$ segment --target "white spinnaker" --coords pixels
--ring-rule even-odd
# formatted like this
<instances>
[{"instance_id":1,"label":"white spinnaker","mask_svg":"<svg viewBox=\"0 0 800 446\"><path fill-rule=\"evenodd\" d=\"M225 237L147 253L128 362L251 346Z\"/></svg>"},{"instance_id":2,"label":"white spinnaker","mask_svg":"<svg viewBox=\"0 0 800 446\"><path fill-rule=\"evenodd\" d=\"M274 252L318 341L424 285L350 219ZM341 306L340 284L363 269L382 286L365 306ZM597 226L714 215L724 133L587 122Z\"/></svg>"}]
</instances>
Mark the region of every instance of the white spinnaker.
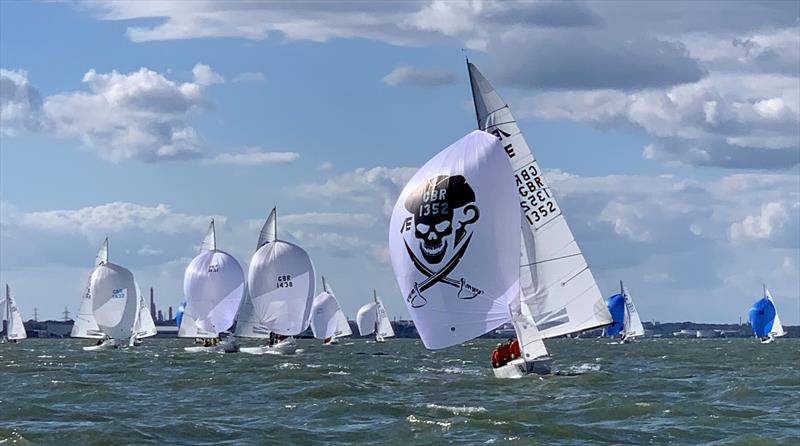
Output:
<instances>
[{"instance_id":1,"label":"white spinnaker","mask_svg":"<svg viewBox=\"0 0 800 446\"><path fill-rule=\"evenodd\" d=\"M632 300L632 298L628 290L623 287L623 292L625 307L624 331L626 338L638 337L639 336L644 336L645 332L639 315Z\"/></svg>"},{"instance_id":2,"label":"white spinnaker","mask_svg":"<svg viewBox=\"0 0 800 446\"><path fill-rule=\"evenodd\" d=\"M313 335L316 339L337 338L348 336L352 334L344 314L335 296L324 291L314 298L310 319L310 323Z\"/></svg>"},{"instance_id":3,"label":"white spinnaker","mask_svg":"<svg viewBox=\"0 0 800 446\"><path fill-rule=\"evenodd\" d=\"M471 340L510 321L509 305L519 292L520 209L510 165L500 142L496 137L481 131L473 131L440 152L418 170L403 190L393 210L389 231L389 243L392 266L407 307L425 346L430 349L443 348Z\"/></svg>"},{"instance_id":4,"label":"white spinnaker","mask_svg":"<svg viewBox=\"0 0 800 446\"><path fill-rule=\"evenodd\" d=\"M138 338L144 338L154 336L158 333L152 316L144 298L141 293L137 282L136 287L136 293L138 297L138 312L133 329L133 334Z\"/></svg>"},{"instance_id":5,"label":"white spinnaker","mask_svg":"<svg viewBox=\"0 0 800 446\"><path fill-rule=\"evenodd\" d=\"M178 337L185 338L217 338L219 334L215 331L207 331L199 328L191 316L184 312L179 329Z\"/></svg>"},{"instance_id":6,"label":"white spinnaker","mask_svg":"<svg viewBox=\"0 0 800 446\"><path fill-rule=\"evenodd\" d=\"M311 308L315 293L315 272L311 260L306 251L294 244L279 239L257 249L251 260L248 273L248 288L251 301L262 326L267 330L283 336L294 336L300 334L308 327Z\"/></svg>"},{"instance_id":7,"label":"white spinnaker","mask_svg":"<svg viewBox=\"0 0 800 446\"><path fill-rule=\"evenodd\" d=\"M3 309L3 318L7 320L6 331L6 338L10 340L19 340L27 338L27 334L24 325L20 312L13 298L10 293L10 287L6 284L6 298L0 301L0 309Z\"/></svg>"},{"instance_id":8,"label":"white spinnaker","mask_svg":"<svg viewBox=\"0 0 800 446\"><path fill-rule=\"evenodd\" d=\"M389 318L385 308L382 302L375 292L374 294L374 298L376 305L375 309L377 320L377 328L376 328L378 336L383 338L394 337L395 335Z\"/></svg>"},{"instance_id":9,"label":"white spinnaker","mask_svg":"<svg viewBox=\"0 0 800 446\"><path fill-rule=\"evenodd\" d=\"M134 277L131 271L121 266L107 262L95 268L90 280L90 289L93 314L99 329L109 337L116 339L127 339L131 336L134 323L138 310L138 297L136 293L136 286Z\"/></svg>"},{"instance_id":10,"label":"white spinnaker","mask_svg":"<svg viewBox=\"0 0 800 446\"><path fill-rule=\"evenodd\" d=\"M262 324L260 319L257 314L250 295L249 289L246 289L242 302L236 317L236 325L235 334L237 337L256 338L269 338L270 331L266 326Z\"/></svg>"},{"instance_id":11,"label":"white spinnaker","mask_svg":"<svg viewBox=\"0 0 800 446\"><path fill-rule=\"evenodd\" d=\"M775 307L775 315L772 327L769 334L774 337L780 337L786 334L783 327L778 314L777 307L769 290L765 287L764 289L766 297L772 302Z\"/></svg>"},{"instance_id":12,"label":"white spinnaker","mask_svg":"<svg viewBox=\"0 0 800 446\"><path fill-rule=\"evenodd\" d=\"M515 194L522 207L522 246L520 262L520 277L521 301L528 306L542 338L550 338L610 324L612 319L590 270L551 190L545 181L541 170L518 127L510 110L491 85L472 63L467 63L479 128L498 137L512 165L513 177L516 182Z\"/></svg>"},{"instance_id":13,"label":"white spinnaker","mask_svg":"<svg viewBox=\"0 0 800 446\"><path fill-rule=\"evenodd\" d=\"M377 302L371 302L362 306L358 311L356 317L357 328L360 336L365 336L374 333L376 329L377 315Z\"/></svg>"},{"instance_id":14,"label":"white spinnaker","mask_svg":"<svg viewBox=\"0 0 800 446\"><path fill-rule=\"evenodd\" d=\"M270 213L263 226L262 227L257 244L256 250L269 243L277 240L277 223L276 208L273 208Z\"/></svg>"},{"instance_id":15,"label":"white spinnaker","mask_svg":"<svg viewBox=\"0 0 800 446\"><path fill-rule=\"evenodd\" d=\"M214 249L204 251L197 255L187 267L184 278L184 293L187 303L184 315L185 322L187 314L200 331L219 333L228 330L231 326L244 293L244 276L242 268L236 259L223 251Z\"/></svg>"}]
</instances>

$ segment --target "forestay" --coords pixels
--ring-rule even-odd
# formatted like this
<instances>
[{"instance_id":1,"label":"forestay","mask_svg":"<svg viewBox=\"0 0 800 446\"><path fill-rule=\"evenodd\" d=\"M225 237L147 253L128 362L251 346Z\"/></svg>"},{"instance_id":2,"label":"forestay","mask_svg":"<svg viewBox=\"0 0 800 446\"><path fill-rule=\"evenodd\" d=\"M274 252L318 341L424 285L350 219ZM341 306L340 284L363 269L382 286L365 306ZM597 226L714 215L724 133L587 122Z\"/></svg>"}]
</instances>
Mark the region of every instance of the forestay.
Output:
<instances>
[{"instance_id":1,"label":"forestay","mask_svg":"<svg viewBox=\"0 0 800 446\"><path fill-rule=\"evenodd\" d=\"M612 320L590 270L554 197L509 108L475 66L467 62L479 128L493 134L501 141L504 153L511 162L517 198L522 208L522 250L520 262L520 284L523 304L527 305L542 337L549 338L609 324Z\"/></svg>"},{"instance_id":2,"label":"forestay","mask_svg":"<svg viewBox=\"0 0 800 446\"><path fill-rule=\"evenodd\" d=\"M252 257L248 273L248 290L254 313L258 319L263 330L286 336L292 336L300 334L308 327L311 308L315 292L315 273L313 265L306 251L294 244L280 240L276 240L260 247Z\"/></svg>"},{"instance_id":3,"label":"forestay","mask_svg":"<svg viewBox=\"0 0 800 446\"><path fill-rule=\"evenodd\" d=\"M407 307L425 346L430 349L444 348L470 340L498 327L510 319L509 306L519 293L519 282L520 210L509 162L498 139L483 131L474 131L449 146L420 168L402 191L392 213L389 235L390 254L393 268Z\"/></svg>"},{"instance_id":4,"label":"forestay","mask_svg":"<svg viewBox=\"0 0 800 446\"><path fill-rule=\"evenodd\" d=\"M337 338L351 335L352 333L346 318L335 296L324 291L314 298L310 319L310 323L313 335L318 339Z\"/></svg>"},{"instance_id":5,"label":"forestay","mask_svg":"<svg viewBox=\"0 0 800 446\"><path fill-rule=\"evenodd\" d=\"M93 315L99 329L110 338L119 339L128 339L131 335L138 309L138 302L134 277L131 271L121 266L108 262L106 262L95 268L90 280L90 290Z\"/></svg>"}]
</instances>

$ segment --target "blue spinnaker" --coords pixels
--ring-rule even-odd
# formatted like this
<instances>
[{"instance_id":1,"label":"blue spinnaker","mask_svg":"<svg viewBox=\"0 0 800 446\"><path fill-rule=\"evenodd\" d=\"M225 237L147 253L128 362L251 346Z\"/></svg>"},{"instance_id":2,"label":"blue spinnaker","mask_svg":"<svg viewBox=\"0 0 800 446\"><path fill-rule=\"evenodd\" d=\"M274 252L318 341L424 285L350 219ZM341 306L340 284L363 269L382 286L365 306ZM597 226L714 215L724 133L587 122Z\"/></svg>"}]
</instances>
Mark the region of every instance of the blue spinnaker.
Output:
<instances>
[{"instance_id":1,"label":"blue spinnaker","mask_svg":"<svg viewBox=\"0 0 800 446\"><path fill-rule=\"evenodd\" d=\"M776 315L776 310L774 305L770 299L765 297L754 303L749 312L749 317L751 325L756 336L763 338L768 336L772 329L774 320Z\"/></svg>"},{"instance_id":2,"label":"blue spinnaker","mask_svg":"<svg viewBox=\"0 0 800 446\"><path fill-rule=\"evenodd\" d=\"M613 320L613 323L607 327L606 332L610 337L618 334L623 330L624 326L625 300L623 295L618 293L608 298L607 301L608 308Z\"/></svg>"},{"instance_id":3,"label":"blue spinnaker","mask_svg":"<svg viewBox=\"0 0 800 446\"><path fill-rule=\"evenodd\" d=\"M176 325L180 328L181 323L183 316L187 304L188 303L184 301L178 306L175 317L176 323Z\"/></svg>"}]
</instances>

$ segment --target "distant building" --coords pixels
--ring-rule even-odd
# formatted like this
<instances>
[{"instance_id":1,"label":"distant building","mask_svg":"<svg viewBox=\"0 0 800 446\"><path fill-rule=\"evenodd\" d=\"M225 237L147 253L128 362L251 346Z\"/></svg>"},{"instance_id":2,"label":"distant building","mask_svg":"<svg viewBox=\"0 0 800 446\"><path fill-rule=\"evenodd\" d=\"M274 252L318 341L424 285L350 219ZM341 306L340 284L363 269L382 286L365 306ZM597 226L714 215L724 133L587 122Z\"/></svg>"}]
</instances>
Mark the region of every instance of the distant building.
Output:
<instances>
[{"instance_id":1,"label":"distant building","mask_svg":"<svg viewBox=\"0 0 800 446\"><path fill-rule=\"evenodd\" d=\"M172 306L169 306L168 309L168 320L173 320L173 310Z\"/></svg>"},{"instance_id":2,"label":"distant building","mask_svg":"<svg viewBox=\"0 0 800 446\"><path fill-rule=\"evenodd\" d=\"M161 310L158 310L157 313L157 320L158 322L162 322L164 321L163 316L163 314Z\"/></svg>"},{"instance_id":3,"label":"distant building","mask_svg":"<svg viewBox=\"0 0 800 446\"><path fill-rule=\"evenodd\" d=\"M156 319L156 308L154 300L154 291L153 287L150 287L150 310L151 316L155 321Z\"/></svg>"}]
</instances>

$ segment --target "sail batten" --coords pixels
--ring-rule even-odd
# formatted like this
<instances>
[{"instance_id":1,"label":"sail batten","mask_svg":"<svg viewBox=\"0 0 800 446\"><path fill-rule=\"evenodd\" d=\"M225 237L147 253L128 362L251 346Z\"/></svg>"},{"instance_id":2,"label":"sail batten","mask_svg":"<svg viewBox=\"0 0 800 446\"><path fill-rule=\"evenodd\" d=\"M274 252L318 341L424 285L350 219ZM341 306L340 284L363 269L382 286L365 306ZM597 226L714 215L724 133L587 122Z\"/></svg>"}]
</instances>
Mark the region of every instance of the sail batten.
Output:
<instances>
[{"instance_id":1,"label":"sail batten","mask_svg":"<svg viewBox=\"0 0 800 446\"><path fill-rule=\"evenodd\" d=\"M468 62L468 69L479 128L498 137L511 164L518 198L523 213L520 267L521 302L528 307L542 338L546 339L609 324L612 320L589 267L564 217L563 212L522 134L508 106L473 64Z\"/></svg>"}]
</instances>

